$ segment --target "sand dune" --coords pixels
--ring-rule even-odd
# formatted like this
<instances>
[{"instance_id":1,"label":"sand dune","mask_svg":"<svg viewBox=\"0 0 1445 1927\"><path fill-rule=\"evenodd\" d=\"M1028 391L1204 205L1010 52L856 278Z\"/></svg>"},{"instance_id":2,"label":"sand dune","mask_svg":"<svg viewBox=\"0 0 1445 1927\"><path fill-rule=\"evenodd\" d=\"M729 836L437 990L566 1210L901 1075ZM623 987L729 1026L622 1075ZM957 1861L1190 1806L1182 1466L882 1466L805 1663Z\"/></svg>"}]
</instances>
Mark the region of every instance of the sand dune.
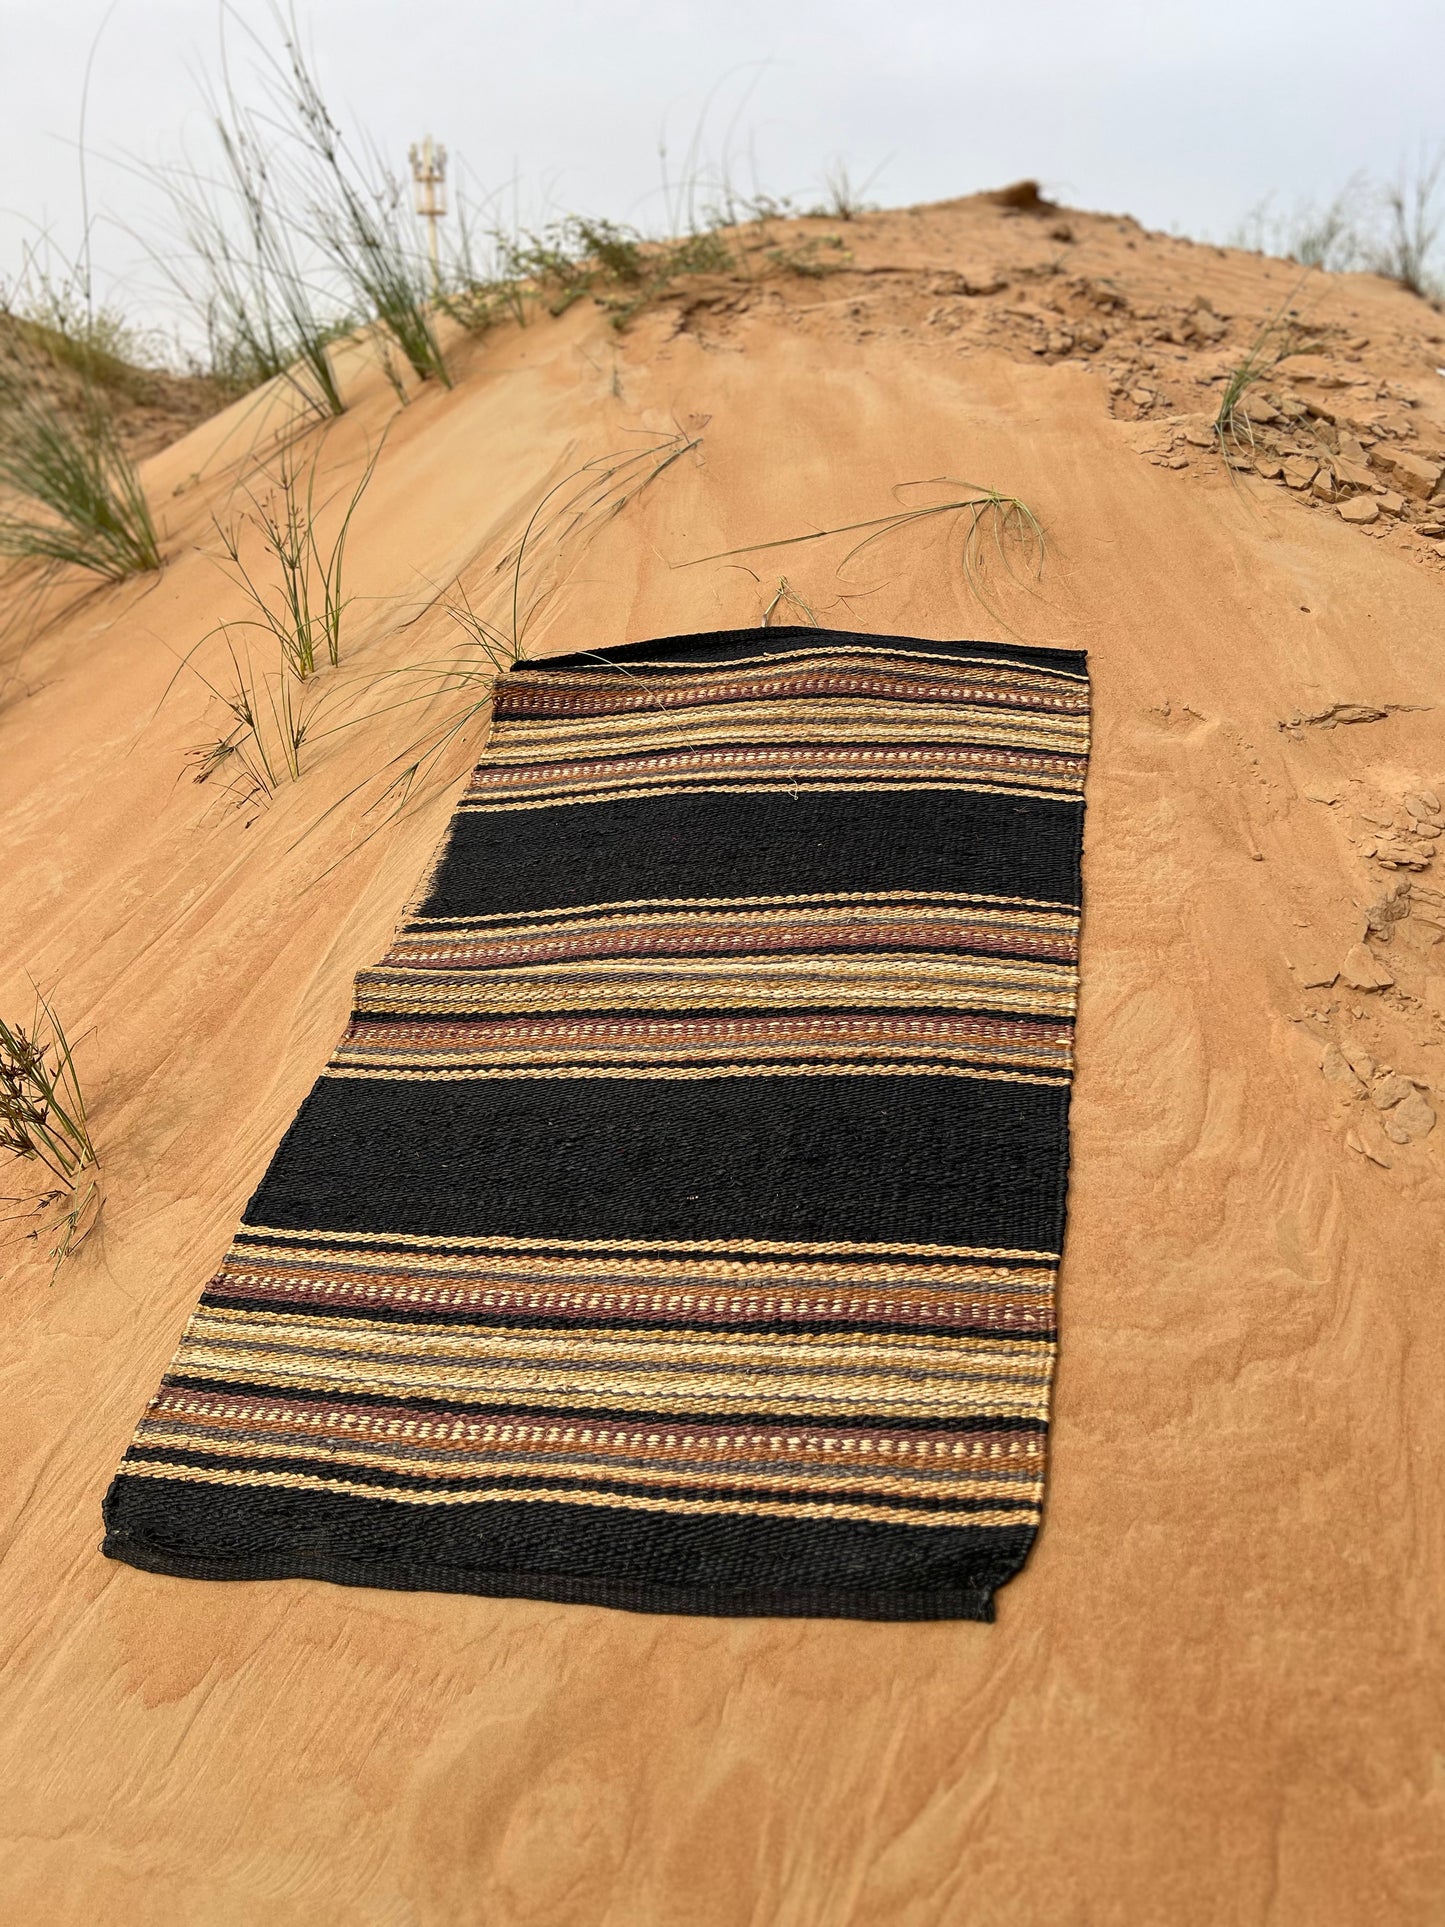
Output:
<instances>
[{"instance_id":1,"label":"sand dune","mask_svg":"<svg viewBox=\"0 0 1445 1927\"><path fill-rule=\"evenodd\" d=\"M690 283L617 335L592 303L455 347L458 386L397 400L359 349L346 370L355 405L325 436L322 473L344 494L387 433L351 536L352 634L322 722L383 707L386 670L455 653L448 598L510 620L506 557L543 492L584 461L684 434L697 444L615 517L533 549L522 600L533 654L757 621L786 581L828 626L1087 646L1095 683L1079 1068L1051 1484L1042 1540L990 1627L657 1619L521 1602L157 1579L99 1557L99 1498L264 1163L344 1023L352 974L378 956L438 837L486 718L399 821L361 811L419 719L393 710L315 740L309 767L266 808L228 809L186 766L216 707L177 659L244 604L216 565L214 521L282 415L240 402L145 464L170 561L160 577L106 590L61 587L0 670L0 1009L28 1008L27 972L48 987L80 1046L107 1196L99 1229L52 1283L43 1252L6 1227L0 1667L0 1910L11 1920L631 1923L1426 1922L1441 1892L1441 1259L1445 1110L1445 866L1433 858L1445 770L1445 506L1431 507L1445 442L1445 319L1372 276L1322 276L1071 211L1016 212L984 198L774 233L752 279ZM684 565L744 545L886 514L899 485L947 475L1023 497L1047 531L1042 579L990 562L981 605L960 569L957 522L925 521L844 561L846 538ZM1293 296L1304 348L1261 385L1251 467L1230 476L1206 434L1225 372Z\"/></svg>"}]
</instances>

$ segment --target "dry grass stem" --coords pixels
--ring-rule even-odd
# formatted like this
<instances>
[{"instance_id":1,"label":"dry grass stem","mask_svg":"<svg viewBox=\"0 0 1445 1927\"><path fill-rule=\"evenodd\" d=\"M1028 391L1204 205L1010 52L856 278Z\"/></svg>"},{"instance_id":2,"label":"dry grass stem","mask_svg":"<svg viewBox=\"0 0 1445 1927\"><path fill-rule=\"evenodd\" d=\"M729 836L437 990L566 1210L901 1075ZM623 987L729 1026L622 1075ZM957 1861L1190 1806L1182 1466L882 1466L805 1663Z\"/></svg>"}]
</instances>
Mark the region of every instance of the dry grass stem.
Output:
<instances>
[{"instance_id":1,"label":"dry grass stem","mask_svg":"<svg viewBox=\"0 0 1445 1927\"><path fill-rule=\"evenodd\" d=\"M943 477L900 485L896 493L912 488L942 488L965 491L941 501L902 508L891 513L792 536L761 541L692 559L685 567L829 539L846 534L863 533L863 539L853 545L838 565L840 571L871 545L919 523L939 516L956 517L962 525L961 567L967 586L984 607L989 607L984 588L984 574L989 542L1010 576L1014 575L1010 545L1020 554L1034 579L1042 575L1046 546L1044 530L1038 516L1021 498L952 478Z\"/></svg>"}]
</instances>

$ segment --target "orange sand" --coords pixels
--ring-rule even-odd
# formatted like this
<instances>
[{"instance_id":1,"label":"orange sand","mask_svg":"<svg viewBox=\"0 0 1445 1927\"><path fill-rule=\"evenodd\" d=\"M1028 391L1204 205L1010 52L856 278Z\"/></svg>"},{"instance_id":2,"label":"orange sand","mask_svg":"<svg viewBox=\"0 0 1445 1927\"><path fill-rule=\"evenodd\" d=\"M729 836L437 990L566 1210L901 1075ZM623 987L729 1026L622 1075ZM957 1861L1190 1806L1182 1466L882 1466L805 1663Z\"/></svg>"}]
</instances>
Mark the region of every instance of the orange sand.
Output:
<instances>
[{"instance_id":1,"label":"orange sand","mask_svg":"<svg viewBox=\"0 0 1445 1927\"><path fill-rule=\"evenodd\" d=\"M1218 404L1201 377L1237 358L1299 277L1286 265L1168 239L1104 217L1010 214L981 199L854 222L843 273L691 287L616 337L593 305L455 348L459 384L404 408L357 353L354 407L325 440L339 486L396 416L353 532L349 681L455 650L458 635L433 596L459 573L476 607L503 614L497 563L545 488L580 461L685 426L702 444L592 539L557 551L527 641L539 653L757 620L783 574L826 624L928 635L1007 634L1090 649L1096 699L1074 1163L1051 1479L1043 1537L992 1626L678 1620L524 1602L155 1578L99 1557L99 1503L121 1449L274 1146L344 1022L352 973L378 956L445 823L468 756L407 816L364 841L359 799L322 814L410 739L417 723L395 713L319 741L305 778L262 812L227 813L185 771L209 704L175 658L241 605L207 551L246 450L280 420L241 403L145 465L172 561L158 580L56 596L53 624L0 669L0 1009L24 1014L33 972L77 1034L107 1189L101 1229L53 1283L34 1245L0 1246L5 1310L0 1445L0 1918L41 1923L588 1923L590 1927L984 1927L1439 1921L1445 1878L1445 1753L1441 1753L1442 1213L1445 1127L1400 1146L1369 1097L1320 1069L1330 1039L1445 1096L1445 952L1426 913L1443 864L1385 873L1361 851L1407 792L1445 791L1445 577L1432 541L1248 476L1160 424ZM679 568L690 557L887 511L895 484L943 474L1015 491L1036 508L1050 539L1043 582L1022 588L995 566L980 608L938 522L873 546L839 575L840 541ZM1330 334L1326 365L1426 455L1445 444L1445 321L1371 277L1317 277L1298 299ZM1304 987L1363 936L1365 908L1404 878L1415 910L1374 947L1389 988ZM1153 399L1111 401L1103 367L1156 355ZM1122 331L1100 349L1061 345L1068 315L1088 309ZM1377 722L1280 727L1341 702L1385 710ZM1201 293L1229 326L1217 343L1180 324ZM1113 285L1132 313L1062 292L1070 276Z\"/></svg>"}]
</instances>

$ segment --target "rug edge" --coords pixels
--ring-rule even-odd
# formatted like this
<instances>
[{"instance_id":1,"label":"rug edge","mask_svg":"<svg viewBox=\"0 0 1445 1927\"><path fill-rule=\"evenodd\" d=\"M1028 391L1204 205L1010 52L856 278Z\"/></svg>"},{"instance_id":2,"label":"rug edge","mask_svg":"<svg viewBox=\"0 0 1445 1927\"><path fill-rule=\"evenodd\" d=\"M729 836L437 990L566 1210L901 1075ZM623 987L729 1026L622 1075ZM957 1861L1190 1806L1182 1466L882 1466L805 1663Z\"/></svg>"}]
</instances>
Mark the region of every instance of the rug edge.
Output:
<instances>
[{"instance_id":1,"label":"rug edge","mask_svg":"<svg viewBox=\"0 0 1445 1927\"><path fill-rule=\"evenodd\" d=\"M634 1612L680 1616L783 1617L906 1623L929 1621L994 1622L996 1588L981 1586L941 1588L911 1596L870 1589L849 1592L789 1591L723 1587L671 1587L556 1574L465 1569L421 1563L342 1559L291 1552L223 1560L159 1550L140 1544L121 1533L107 1532L98 1549L106 1557L139 1570L173 1577L231 1581L301 1579L395 1591L424 1591L598 1606Z\"/></svg>"}]
</instances>

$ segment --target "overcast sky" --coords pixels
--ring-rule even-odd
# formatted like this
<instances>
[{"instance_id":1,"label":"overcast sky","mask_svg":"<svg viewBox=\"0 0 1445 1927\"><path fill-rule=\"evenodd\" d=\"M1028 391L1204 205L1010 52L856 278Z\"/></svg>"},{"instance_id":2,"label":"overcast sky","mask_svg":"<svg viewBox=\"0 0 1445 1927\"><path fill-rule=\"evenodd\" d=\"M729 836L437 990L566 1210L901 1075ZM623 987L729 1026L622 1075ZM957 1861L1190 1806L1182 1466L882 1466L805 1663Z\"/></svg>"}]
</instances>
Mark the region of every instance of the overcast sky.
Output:
<instances>
[{"instance_id":1,"label":"overcast sky","mask_svg":"<svg viewBox=\"0 0 1445 1927\"><path fill-rule=\"evenodd\" d=\"M1035 174L1065 202L1133 213L1148 225L1221 240L1268 194L1280 210L1327 199L1358 169L1383 178L1445 143L1445 0L840 0L591 0L298 0L299 16L333 109L401 165L409 142L430 130L489 188L517 177L525 214L552 204L652 224L660 220L658 142L663 129L679 157L712 91L707 146L716 160L735 115L731 158L740 181L809 199L830 162L843 161L884 205L939 199ZM128 158L163 163L205 136L198 77L216 69L219 7L211 0L0 0L0 277L14 279L24 239L46 223L72 256L81 232L76 146L85 65L96 37L87 126L96 259L99 290L145 310L156 282L124 228L155 229L155 199L121 164ZM235 0L244 18L265 22L265 0Z\"/></svg>"}]
</instances>

